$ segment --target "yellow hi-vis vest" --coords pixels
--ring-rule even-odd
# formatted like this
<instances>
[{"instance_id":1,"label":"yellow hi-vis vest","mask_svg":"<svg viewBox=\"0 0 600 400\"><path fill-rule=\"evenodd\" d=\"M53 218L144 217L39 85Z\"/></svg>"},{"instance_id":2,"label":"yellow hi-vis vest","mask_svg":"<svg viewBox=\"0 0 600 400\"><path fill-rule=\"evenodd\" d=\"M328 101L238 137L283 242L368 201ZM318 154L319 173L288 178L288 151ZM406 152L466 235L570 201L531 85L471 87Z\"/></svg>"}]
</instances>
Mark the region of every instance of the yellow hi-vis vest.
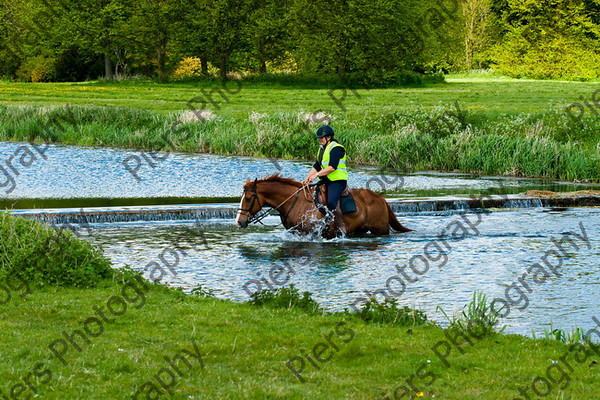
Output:
<instances>
[{"instance_id":1,"label":"yellow hi-vis vest","mask_svg":"<svg viewBox=\"0 0 600 400\"><path fill-rule=\"evenodd\" d=\"M344 154L344 157L340 159L337 168L326 176L331 181L348 180L348 174L346 164L346 154ZM321 165L323 169L329 166L330 156L330 151L334 148L338 146L344 148L342 145L335 141L331 141L326 147L323 153L323 157L321 161ZM321 180L321 177L318 178Z\"/></svg>"}]
</instances>

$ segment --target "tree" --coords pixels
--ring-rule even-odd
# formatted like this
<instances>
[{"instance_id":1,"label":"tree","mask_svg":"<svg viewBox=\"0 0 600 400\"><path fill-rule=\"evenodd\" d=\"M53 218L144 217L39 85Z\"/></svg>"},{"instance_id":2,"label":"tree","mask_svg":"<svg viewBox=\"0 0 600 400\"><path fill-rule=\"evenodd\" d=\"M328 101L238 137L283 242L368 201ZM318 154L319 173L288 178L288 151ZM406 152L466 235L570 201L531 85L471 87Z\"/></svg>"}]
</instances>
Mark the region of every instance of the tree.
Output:
<instances>
[{"instance_id":1,"label":"tree","mask_svg":"<svg viewBox=\"0 0 600 400\"><path fill-rule=\"evenodd\" d=\"M167 76L166 70L167 56L168 48L172 41L173 35L173 26L178 19L177 11L178 9L176 0L137 0L137 4L133 5L131 9L131 18L129 26L128 38L131 46L135 47L138 53L145 55L154 61L158 75L159 81L164 82Z\"/></svg>"},{"instance_id":2,"label":"tree","mask_svg":"<svg viewBox=\"0 0 600 400\"><path fill-rule=\"evenodd\" d=\"M258 68L260 73L267 73L267 62L277 60L283 58L286 50L286 46L289 42L287 26L286 13L289 4L289 0L252 0L251 5L252 11L249 15L245 34L248 43L251 49L251 54L258 62Z\"/></svg>"},{"instance_id":3,"label":"tree","mask_svg":"<svg viewBox=\"0 0 600 400\"><path fill-rule=\"evenodd\" d=\"M209 27L208 34L213 55L217 62L222 80L226 79L229 66L229 61L234 51L242 46L243 42L243 34L247 21L247 17L250 11L250 1L221 0L205 0L207 3Z\"/></svg>"},{"instance_id":4,"label":"tree","mask_svg":"<svg viewBox=\"0 0 600 400\"><path fill-rule=\"evenodd\" d=\"M462 14L464 21L465 28L464 35L464 40L465 60L466 66L469 70L473 68L473 60L475 53L481 52L489 41L490 14L491 0L463 0L462 7Z\"/></svg>"},{"instance_id":5,"label":"tree","mask_svg":"<svg viewBox=\"0 0 600 400\"><path fill-rule=\"evenodd\" d=\"M588 78L600 76L597 66L600 62L600 30L589 13L589 5L580 0L550 0L543 3L533 0L518 1L514 0L507 0L507 4L500 16L503 27L502 37L493 49L494 58L499 70L511 76L525 76L533 78Z\"/></svg>"},{"instance_id":6,"label":"tree","mask_svg":"<svg viewBox=\"0 0 600 400\"><path fill-rule=\"evenodd\" d=\"M202 74L208 75L208 62L212 49L212 42L210 20L209 3L205 0L182 0L174 6L174 10L178 17L174 24L173 35L176 45L176 50L178 58L190 56L200 57L201 65Z\"/></svg>"},{"instance_id":7,"label":"tree","mask_svg":"<svg viewBox=\"0 0 600 400\"><path fill-rule=\"evenodd\" d=\"M365 76L366 81L380 79L381 75L393 74L403 70L423 69L427 66L448 58L451 53L455 51L457 38L452 32L452 24L458 9L458 0L444 0L440 2L424 2L417 0L294 0L291 10L295 43L295 54L304 70L324 73L336 72L341 81L346 81L347 72L357 72Z\"/></svg>"}]
</instances>

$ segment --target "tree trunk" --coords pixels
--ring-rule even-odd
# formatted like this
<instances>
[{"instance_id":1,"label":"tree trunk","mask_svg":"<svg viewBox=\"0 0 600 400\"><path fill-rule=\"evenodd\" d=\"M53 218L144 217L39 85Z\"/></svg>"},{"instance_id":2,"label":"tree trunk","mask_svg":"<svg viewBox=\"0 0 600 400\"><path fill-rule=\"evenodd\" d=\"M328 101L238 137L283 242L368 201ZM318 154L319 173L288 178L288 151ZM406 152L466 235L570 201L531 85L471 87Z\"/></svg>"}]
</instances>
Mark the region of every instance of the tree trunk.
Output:
<instances>
[{"instance_id":1,"label":"tree trunk","mask_svg":"<svg viewBox=\"0 0 600 400\"><path fill-rule=\"evenodd\" d=\"M266 74L267 72L266 62L265 47L264 41L260 38L258 45L259 65L259 73L262 74ZM264 8L264 3L263 6Z\"/></svg>"},{"instance_id":2,"label":"tree trunk","mask_svg":"<svg viewBox=\"0 0 600 400\"><path fill-rule=\"evenodd\" d=\"M227 56L223 54L220 57L220 61L219 65L220 69L220 76L223 81L225 81L227 78Z\"/></svg>"},{"instance_id":3,"label":"tree trunk","mask_svg":"<svg viewBox=\"0 0 600 400\"><path fill-rule=\"evenodd\" d=\"M157 53L158 75L160 83L165 81L165 62L166 52L165 48L161 42L157 48Z\"/></svg>"},{"instance_id":4,"label":"tree trunk","mask_svg":"<svg viewBox=\"0 0 600 400\"><path fill-rule=\"evenodd\" d=\"M267 69L266 62L264 59L260 61L259 72L261 74L265 74L267 73Z\"/></svg>"},{"instance_id":5,"label":"tree trunk","mask_svg":"<svg viewBox=\"0 0 600 400\"><path fill-rule=\"evenodd\" d=\"M345 62L339 65L337 69L337 73L338 77L341 82L346 83L346 71Z\"/></svg>"},{"instance_id":6,"label":"tree trunk","mask_svg":"<svg viewBox=\"0 0 600 400\"><path fill-rule=\"evenodd\" d=\"M472 70L473 47L473 44L471 40L467 37L465 40L465 57L466 65L468 70Z\"/></svg>"},{"instance_id":7,"label":"tree trunk","mask_svg":"<svg viewBox=\"0 0 600 400\"><path fill-rule=\"evenodd\" d=\"M113 80L113 76L111 58L110 52L107 49L104 54L105 74L105 79L109 80Z\"/></svg>"},{"instance_id":8,"label":"tree trunk","mask_svg":"<svg viewBox=\"0 0 600 400\"><path fill-rule=\"evenodd\" d=\"M204 54L200 56L201 62L201 69L202 75L208 75L208 57Z\"/></svg>"}]
</instances>

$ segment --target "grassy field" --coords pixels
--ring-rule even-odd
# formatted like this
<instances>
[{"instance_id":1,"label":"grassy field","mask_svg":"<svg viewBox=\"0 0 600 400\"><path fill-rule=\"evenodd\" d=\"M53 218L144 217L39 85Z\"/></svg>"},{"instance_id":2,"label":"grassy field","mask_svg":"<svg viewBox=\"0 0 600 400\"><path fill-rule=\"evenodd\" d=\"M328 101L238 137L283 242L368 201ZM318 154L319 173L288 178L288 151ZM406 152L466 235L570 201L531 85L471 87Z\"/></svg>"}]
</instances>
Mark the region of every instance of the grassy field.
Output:
<instances>
[{"instance_id":1,"label":"grassy field","mask_svg":"<svg viewBox=\"0 0 600 400\"><path fill-rule=\"evenodd\" d=\"M187 356L190 366L181 361L177 363L181 373L172 378L166 371L160 375L177 399L408 399L413 394L425 399L517 399L519 388L527 389L532 399L537 397L531 388L534 377L546 377L546 369L565 354L573 370L561 381L558 371L550 371L557 383L551 385L549 399L595 399L600 388L600 367L590 365L593 360L600 361L600 354L592 354L582 363L576 362L567 345L548 340L534 340L516 335L495 335L469 343L459 337L446 359L448 366L431 350L439 341L449 343L444 330L431 325L416 327L398 327L365 323L361 320L342 315L308 315L296 309L272 309L186 295L154 286L144 293L144 298L131 303L124 314L103 325L103 332L86 343L79 335L74 338L81 351L70 344L53 346L65 364L50 349L51 344L76 330L84 331L83 322L97 314L94 307L105 309L109 298L122 296L122 286L117 282L92 289L47 288L2 305L0 380L0 396L9 394L11 387L22 383L23 399L35 393L22 382L38 364L37 374L28 379L41 399L128 399L148 381L157 387L154 396L149 384L138 398L170 398L155 377L162 368L170 369L165 357L171 358L185 350L195 355L194 340L202 361ZM305 360L301 383L286 365L288 360L302 355L301 350L311 354L316 344L326 342L327 335L340 350L326 350L321 359L332 358L325 362L314 361L317 367ZM90 332L98 333L97 324L90 324ZM410 394L403 396L404 389L395 390L404 385ZM300 361L291 363L300 372ZM444 354L446 347L438 346L438 352ZM337 328L342 335L330 335ZM544 384L539 384L538 391L545 391Z\"/></svg>"},{"instance_id":2,"label":"grassy field","mask_svg":"<svg viewBox=\"0 0 600 400\"><path fill-rule=\"evenodd\" d=\"M431 84L424 87L381 89L357 89L358 98L351 90L346 90L346 98L342 103L348 114L362 116L366 108L374 112L385 107L405 108L419 106L430 108L437 106L452 108L453 103L457 100L464 109L481 109L491 113L540 113L556 107L563 108L575 102L580 102L579 95L589 101L594 91L600 88L600 83L522 80L493 78L449 78L445 84ZM187 102L202 94L201 89L221 88L220 84L207 82L166 84L126 82L40 83L24 83L0 82L0 104L34 106L39 107L72 105L131 108L149 110L164 114L188 109ZM214 99L222 106L218 111L211 105L211 110L223 117L247 118L252 112L266 113L287 112L313 112L320 110L330 113L342 113L341 109L331 98L326 89L304 89L284 87L267 87L263 85L246 83L239 86L231 82L228 87L232 93L240 91L227 97L231 100L227 103L216 93ZM343 95L342 89L336 89L331 94L340 100Z\"/></svg>"},{"instance_id":3,"label":"grassy field","mask_svg":"<svg viewBox=\"0 0 600 400\"><path fill-rule=\"evenodd\" d=\"M171 150L266 157L313 159L316 146L312 134L321 121L329 121L348 150L350 163L373 165L405 171L425 170L456 171L484 174L524 176L593 182L600 181L600 119L592 99L600 83L518 80L494 78L454 78L445 83L406 88L343 90L309 89L230 82L226 91L216 82L169 84L125 82L54 83L50 84L0 83L0 140L21 141L50 141L88 146L108 146L140 149ZM194 109L209 109L215 120L197 122L188 105L190 101ZM41 135L42 129L58 121L62 123L52 136ZM188 134L176 133L172 127L175 123ZM314 114L318 111L324 111L326 118ZM572 104L569 116L564 109Z\"/></svg>"}]
</instances>

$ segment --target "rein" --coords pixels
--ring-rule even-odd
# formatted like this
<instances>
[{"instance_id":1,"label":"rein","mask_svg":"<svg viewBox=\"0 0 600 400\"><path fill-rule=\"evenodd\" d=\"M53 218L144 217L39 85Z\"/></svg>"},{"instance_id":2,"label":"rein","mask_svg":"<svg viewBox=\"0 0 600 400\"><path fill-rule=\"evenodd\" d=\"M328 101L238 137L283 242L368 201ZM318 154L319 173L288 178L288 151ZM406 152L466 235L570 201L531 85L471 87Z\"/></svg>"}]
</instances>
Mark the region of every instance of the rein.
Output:
<instances>
[{"instance_id":1,"label":"rein","mask_svg":"<svg viewBox=\"0 0 600 400\"><path fill-rule=\"evenodd\" d=\"M290 199L295 196L293 203L289 209L283 217L283 218L287 218L290 213L295 205L298 199L298 193L302 190L307 201L311 201L310 194L308 191L308 186L314 186L314 184L310 184L308 185L304 185L296 190L296 191L277 206L276 207L272 207L256 215L255 216L251 211L255 203L257 200L261 210L263 207L260 203L256 189L256 185L253 189L244 189L244 193L247 191L253 193L252 200L248 209L244 209L240 208L237 210L248 212L249 216L248 223L261 223L263 226L262 220L267 217L272 210L277 210Z\"/></svg>"}]
</instances>

